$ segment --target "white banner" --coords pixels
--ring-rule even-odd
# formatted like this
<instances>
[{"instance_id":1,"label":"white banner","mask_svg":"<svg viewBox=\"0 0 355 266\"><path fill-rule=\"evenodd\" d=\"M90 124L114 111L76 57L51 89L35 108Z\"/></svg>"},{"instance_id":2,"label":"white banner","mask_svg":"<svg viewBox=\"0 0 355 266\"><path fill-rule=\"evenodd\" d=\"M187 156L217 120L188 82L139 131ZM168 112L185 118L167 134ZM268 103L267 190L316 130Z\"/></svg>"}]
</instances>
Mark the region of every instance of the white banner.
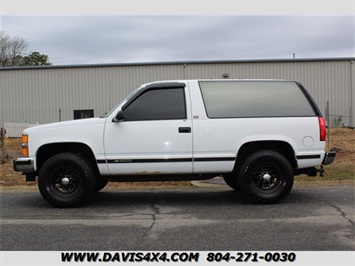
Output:
<instances>
[{"instance_id":1,"label":"white banner","mask_svg":"<svg viewBox=\"0 0 355 266\"><path fill-rule=\"evenodd\" d=\"M39 266L44 265L48 266L67 265L79 265L83 266L104 265L116 265L120 264L127 265L155 265L158 263L160 265L269 265L318 266L355 266L355 251L341 251L337 252L333 251L303 251L299 252L285 251L116 251L80 251L55 251L51 252L23 251L1 251L0 256L0 266L11 266L34 265Z\"/></svg>"}]
</instances>

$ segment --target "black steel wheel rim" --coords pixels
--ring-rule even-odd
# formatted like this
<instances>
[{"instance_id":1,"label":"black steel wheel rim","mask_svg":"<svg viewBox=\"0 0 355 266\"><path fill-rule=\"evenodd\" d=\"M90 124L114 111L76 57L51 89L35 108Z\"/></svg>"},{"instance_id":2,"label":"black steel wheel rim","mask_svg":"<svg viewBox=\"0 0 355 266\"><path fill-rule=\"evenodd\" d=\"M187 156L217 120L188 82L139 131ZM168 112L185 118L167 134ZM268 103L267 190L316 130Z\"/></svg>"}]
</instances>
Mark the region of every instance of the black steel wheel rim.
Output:
<instances>
[{"instance_id":1,"label":"black steel wheel rim","mask_svg":"<svg viewBox=\"0 0 355 266\"><path fill-rule=\"evenodd\" d=\"M81 185L81 179L79 173L74 169L70 167L64 167L57 169L53 174L50 179L50 184L51 188L57 195L64 196L70 196L74 194L80 189Z\"/></svg>"},{"instance_id":2,"label":"black steel wheel rim","mask_svg":"<svg viewBox=\"0 0 355 266\"><path fill-rule=\"evenodd\" d=\"M258 165L257 165L252 173L252 182L254 187L259 191L265 193L271 193L275 191L279 188L282 183L282 174L279 168L275 165L271 163L263 163Z\"/></svg>"}]
</instances>

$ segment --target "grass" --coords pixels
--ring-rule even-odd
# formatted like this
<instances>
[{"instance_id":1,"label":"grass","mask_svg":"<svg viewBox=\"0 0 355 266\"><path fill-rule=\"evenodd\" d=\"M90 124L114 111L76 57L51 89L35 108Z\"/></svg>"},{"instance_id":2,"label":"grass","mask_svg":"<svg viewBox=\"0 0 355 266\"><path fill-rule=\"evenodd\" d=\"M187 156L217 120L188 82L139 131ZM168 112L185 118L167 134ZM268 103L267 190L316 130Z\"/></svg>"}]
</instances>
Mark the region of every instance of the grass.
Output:
<instances>
[{"instance_id":1,"label":"grass","mask_svg":"<svg viewBox=\"0 0 355 266\"><path fill-rule=\"evenodd\" d=\"M296 185L309 185L332 184L340 183L341 184L355 184L355 129L339 128L330 129L330 149L338 152L334 162L331 165L325 166L325 172L324 177L309 177L305 175L296 176L295 181ZM19 189L37 189L37 182L25 182L25 177L18 173L13 171L12 164L12 160L20 156L21 148L21 139L14 138L5 139L4 146L0 150L0 190ZM182 181L184 182L147 182L109 183L106 189L123 189L146 188L146 189L161 188L192 187L191 182Z\"/></svg>"},{"instance_id":2,"label":"grass","mask_svg":"<svg viewBox=\"0 0 355 266\"><path fill-rule=\"evenodd\" d=\"M330 150L336 151L337 153L336 157L333 163L329 165L324 167L325 171L324 177L309 177L305 175L298 176L296 179L297 182L309 183L312 182L314 183L319 182L332 182L339 183L343 182L352 183L355 181L355 130L346 128L334 128L330 130ZM326 146L328 148L328 142Z\"/></svg>"}]
</instances>

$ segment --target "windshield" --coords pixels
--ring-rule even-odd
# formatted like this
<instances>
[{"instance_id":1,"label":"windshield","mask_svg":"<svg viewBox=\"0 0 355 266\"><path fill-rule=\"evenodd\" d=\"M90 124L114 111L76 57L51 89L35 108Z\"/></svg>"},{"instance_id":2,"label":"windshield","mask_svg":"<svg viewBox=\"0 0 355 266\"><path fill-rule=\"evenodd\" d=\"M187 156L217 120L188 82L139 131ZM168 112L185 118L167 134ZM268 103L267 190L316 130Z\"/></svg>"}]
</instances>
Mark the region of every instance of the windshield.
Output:
<instances>
[{"instance_id":1,"label":"windshield","mask_svg":"<svg viewBox=\"0 0 355 266\"><path fill-rule=\"evenodd\" d=\"M104 118L105 118L111 115L117 108L125 103L131 99L141 88L141 87L137 89L131 93L123 100L116 105L110 112L106 113L99 117Z\"/></svg>"}]
</instances>

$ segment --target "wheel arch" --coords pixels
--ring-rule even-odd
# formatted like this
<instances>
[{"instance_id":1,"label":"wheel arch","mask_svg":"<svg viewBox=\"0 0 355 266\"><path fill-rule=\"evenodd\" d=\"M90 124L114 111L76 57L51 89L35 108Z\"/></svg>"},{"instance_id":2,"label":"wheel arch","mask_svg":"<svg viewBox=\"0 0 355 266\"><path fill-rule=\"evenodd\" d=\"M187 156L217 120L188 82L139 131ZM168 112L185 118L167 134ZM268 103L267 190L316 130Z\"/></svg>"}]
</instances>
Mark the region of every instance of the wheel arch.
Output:
<instances>
[{"instance_id":1,"label":"wheel arch","mask_svg":"<svg viewBox=\"0 0 355 266\"><path fill-rule=\"evenodd\" d=\"M249 155L261 150L272 150L278 152L288 159L291 165L294 169L297 168L297 162L294 150L290 144L284 141L278 141L273 140L269 141L253 141L245 143L239 148L237 156L235 168L239 165L241 165L244 161Z\"/></svg>"},{"instance_id":2,"label":"wheel arch","mask_svg":"<svg viewBox=\"0 0 355 266\"><path fill-rule=\"evenodd\" d=\"M62 153L69 152L77 154L79 154L89 161L97 172L98 174L98 169L95 156L92 150L87 144L75 142L64 142L60 143L54 143L46 144L40 147L37 152L36 156L37 172L39 172L42 166L48 158L52 157L54 155Z\"/></svg>"}]
</instances>

